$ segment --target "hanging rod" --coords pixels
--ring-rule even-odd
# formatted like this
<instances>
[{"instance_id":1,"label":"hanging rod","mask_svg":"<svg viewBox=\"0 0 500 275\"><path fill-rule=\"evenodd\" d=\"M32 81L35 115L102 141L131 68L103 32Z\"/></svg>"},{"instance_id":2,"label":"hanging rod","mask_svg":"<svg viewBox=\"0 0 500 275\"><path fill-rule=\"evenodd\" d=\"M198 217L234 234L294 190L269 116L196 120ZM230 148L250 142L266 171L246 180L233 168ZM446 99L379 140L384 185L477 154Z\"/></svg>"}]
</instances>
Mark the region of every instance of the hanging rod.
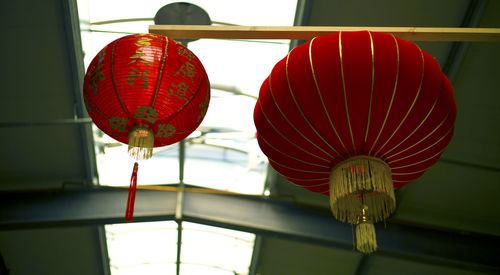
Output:
<instances>
[{"instance_id":1,"label":"hanging rod","mask_svg":"<svg viewBox=\"0 0 500 275\"><path fill-rule=\"evenodd\" d=\"M446 42L457 41L480 42L500 42L500 28L452 28L430 27L328 27L306 26L223 26L191 25L149 25L149 33L163 35L175 39L209 38L216 39L286 39L309 40L315 37L329 34L341 31L360 31L365 30L377 32L391 33L400 38L411 41L427 41Z\"/></svg>"}]
</instances>

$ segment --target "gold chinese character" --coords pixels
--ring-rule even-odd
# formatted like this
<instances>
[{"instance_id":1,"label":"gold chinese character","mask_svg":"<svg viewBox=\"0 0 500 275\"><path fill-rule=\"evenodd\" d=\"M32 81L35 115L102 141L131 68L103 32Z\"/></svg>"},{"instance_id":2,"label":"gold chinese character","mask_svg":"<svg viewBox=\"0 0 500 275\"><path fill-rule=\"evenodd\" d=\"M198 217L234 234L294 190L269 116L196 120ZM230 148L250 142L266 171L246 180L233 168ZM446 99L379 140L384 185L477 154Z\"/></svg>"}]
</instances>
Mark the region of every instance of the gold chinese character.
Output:
<instances>
[{"instance_id":1,"label":"gold chinese character","mask_svg":"<svg viewBox=\"0 0 500 275\"><path fill-rule=\"evenodd\" d=\"M136 79L140 79L142 80L142 84L140 86L145 89L148 87L148 78L149 72L145 70L142 70L142 72L139 72L138 69L131 69L133 70L129 71L129 76L125 77L127 84L128 85L132 87L134 86L134 80Z\"/></svg>"},{"instance_id":2,"label":"gold chinese character","mask_svg":"<svg viewBox=\"0 0 500 275\"><path fill-rule=\"evenodd\" d=\"M88 113L91 113L92 111L92 110L89 104L88 105L87 97L84 95L83 97L85 106L87 110Z\"/></svg>"},{"instance_id":3,"label":"gold chinese character","mask_svg":"<svg viewBox=\"0 0 500 275\"><path fill-rule=\"evenodd\" d=\"M199 120L204 117L206 113L208 108L209 102L210 97L208 93L207 94L205 100L201 103L199 105L200 109L200 113L198 117L197 116L197 121L201 121Z\"/></svg>"},{"instance_id":4,"label":"gold chinese character","mask_svg":"<svg viewBox=\"0 0 500 275\"><path fill-rule=\"evenodd\" d=\"M134 118L145 120L150 122L153 123L157 120L158 114L152 107L148 106L143 106L138 108L137 108L134 115Z\"/></svg>"},{"instance_id":5,"label":"gold chinese character","mask_svg":"<svg viewBox=\"0 0 500 275\"><path fill-rule=\"evenodd\" d=\"M129 65L138 62L138 61L143 63L144 65L149 66L150 66L150 63L147 61L141 58L142 57L147 55L141 51L143 50L137 49L134 55L133 55L129 58L133 60L126 64Z\"/></svg>"},{"instance_id":6,"label":"gold chinese character","mask_svg":"<svg viewBox=\"0 0 500 275\"><path fill-rule=\"evenodd\" d=\"M181 67L174 75L175 76L180 75L178 74L182 73L184 79L185 78L187 77L191 79L191 82L193 82L193 78L196 74L196 69L193 64L189 62L185 62Z\"/></svg>"},{"instance_id":7,"label":"gold chinese character","mask_svg":"<svg viewBox=\"0 0 500 275\"><path fill-rule=\"evenodd\" d=\"M170 87L168 95L174 96L180 99L184 100L188 100L186 93L189 87L185 82L182 82L176 85L174 84L171 84L171 89ZM176 88L175 91L172 88Z\"/></svg>"},{"instance_id":8,"label":"gold chinese character","mask_svg":"<svg viewBox=\"0 0 500 275\"><path fill-rule=\"evenodd\" d=\"M142 35L141 38L138 39L135 43L136 46L140 47L149 46L151 45L150 41L153 40L153 39L145 35Z\"/></svg>"},{"instance_id":9,"label":"gold chinese character","mask_svg":"<svg viewBox=\"0 0 500 275\"><path fill-rule=\"evenodd\" d=\"M99 57L97 65L90 71L89 71L88 75L90 79L89 89L95 92L93 93L96 94L98 89L98 85L101 80L105 80L106 79L104 75L101 70L102 68L102 64L104 59L105 53L105 49L104 49L99 53L98 57Z\"/></svg>"},{"instance_id":10,"label":"gold chinese character","mask_svg":"<svg viewBox=\"0 0 500 275\"><path fill-rule=\"evenodd\" d=\"M184 47L178 47L178 55L181 56L185 57L190 61L194 58L194 54L188 49Z\"/></svg>"},{"instance_id":11,"label":"gold chinese character","mask_svg":"<svg viewBox=\"0 0 500 275\"><path fill-rule=\"evenodd\" d=\"M117 132L125 132L125 128L128 123L128 120L125 119L120 117L113 117L109 119L110 126L114 129L119 131Z\"/></svg>"},{"instance_id":12,"label":"gold chinese character","mask_svg":"<svg viewBox=\"0 0 500 275\"><path fill-rule=\"evenodd\" d=\"M158 126L158 130L156 136L157 137L161 137L165 138L170 136L174 134L175 132L175 127L169 124L167 125L163 124L159 124Z\"/></svg>"}]
</instances>

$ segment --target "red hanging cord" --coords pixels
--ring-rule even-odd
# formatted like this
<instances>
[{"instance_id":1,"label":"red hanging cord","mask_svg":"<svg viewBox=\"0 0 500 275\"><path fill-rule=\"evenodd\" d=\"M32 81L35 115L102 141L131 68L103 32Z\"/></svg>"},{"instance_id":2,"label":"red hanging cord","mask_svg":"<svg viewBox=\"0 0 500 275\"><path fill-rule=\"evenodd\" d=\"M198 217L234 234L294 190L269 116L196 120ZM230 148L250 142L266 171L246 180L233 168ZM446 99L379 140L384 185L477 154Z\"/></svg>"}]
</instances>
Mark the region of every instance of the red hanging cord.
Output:
<instances>
[{"instance_id":1,"label":"red hanging cord","mask_svg":"<svg viewBox=\"0 0 500 275\"><path fill-rule=\"evenodd\" d=\"M128 222L132 221L133 216L135 199L137 182L138 162L135 162L131 178L128 196L127 205L125 216L125 221Z\"/></svg>"}]
</instances>

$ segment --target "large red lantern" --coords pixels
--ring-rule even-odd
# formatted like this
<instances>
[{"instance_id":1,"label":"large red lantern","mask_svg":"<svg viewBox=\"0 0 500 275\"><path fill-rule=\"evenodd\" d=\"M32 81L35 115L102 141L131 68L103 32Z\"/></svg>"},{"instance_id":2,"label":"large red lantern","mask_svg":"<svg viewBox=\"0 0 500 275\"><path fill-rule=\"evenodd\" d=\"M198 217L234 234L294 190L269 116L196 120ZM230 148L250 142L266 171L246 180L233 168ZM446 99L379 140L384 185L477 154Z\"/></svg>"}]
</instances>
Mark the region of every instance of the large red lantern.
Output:
<instances>
[{"instance_id":1,"label":"large red lantern","mask_svg":"<svg viewBox=\"0 0 500 275\"><path fill-rule=\"evenodd\" d=\"M83 97L89 114L93 121L100 129L113 138L129 145L129 152L136 160L151 158L153 147L169 145L179 141L186 137L198 127L207 111L210 97L210 84L203 66L196 56L182 44L166 37L152 34L137 34L123 37L112 42L102 49L89 66L84 81ZM132 216L134 198L133 191L129 196L126 219L130 220ZM135 190L137 171L138 166L136 161L130 187Z\"/></svg>"},{"instance_id":2,"label":"large red lantern","mask_svg":"<svg viewBox=\"0 0 500 275\"><path fill-rule=\"evenodd\" d=\"M373 223L387 219L395 210L394 188L398 188L421 176L426 170L437 161L452 136L456 110L451 85L435 60L413 43L399 39L389 34L365 32L343 32L316 38L292 50L284 59L277 63L269 76L262 85L254 115L259 145L268 157L271 165L291 182L311 191L330 196L330 204L333 216L341 221L356 225L357 249L368 254L377 248Z\"/></svg>"}]
</instances>

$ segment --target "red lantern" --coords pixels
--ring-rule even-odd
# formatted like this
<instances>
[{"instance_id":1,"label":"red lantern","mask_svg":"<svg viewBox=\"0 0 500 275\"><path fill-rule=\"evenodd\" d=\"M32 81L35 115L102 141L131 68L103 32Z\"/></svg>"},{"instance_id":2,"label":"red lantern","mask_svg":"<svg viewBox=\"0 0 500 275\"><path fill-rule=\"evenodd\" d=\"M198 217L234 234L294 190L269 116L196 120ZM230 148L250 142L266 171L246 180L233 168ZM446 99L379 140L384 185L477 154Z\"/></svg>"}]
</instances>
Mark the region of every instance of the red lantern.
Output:
<instances>
[{"instance_id":1,"label":"red lantern","mask_svg":"<svg viewBox=\"0 0 500 275\"><path fill-rule=\"evenodd\" d=\"M108 44L92 61L85 76L83 94L85 103L89 114L95 124L108 135L121 142L129 145L129 152L136 160L151 158L153 147L169 145L179 141L186 137L198 127L207 111L210 97L210 84L203 66L196 56L187 48L174 40L154 34L137 34L123 37ZM131 219L133 208L133 191L129 195L129 201L126 219ZM136 162L130 186L135 190L137 167Z\"/></svg>"},{"instance_id":2,"label":"red lantern","mask_svg":"<svg viewBox=\"0 0 500 275\"><path fill-rule=\"evenodd\" d=\"M254 114L259 144L272 166L290 181L308 190L330 196L330 203L333 215L339 220L357 225L357 250L368 253L376 249L375 234L372 223L386 219L395 209L395 200L393 188L398 188L419 177L438 160L452 136L456 110L451 85L435 60L416 45L388 34L365 32L344 32L316 38L294 49L282 60L276 64L269 77L263 83Z\"/></svg>"}]
</instances>

